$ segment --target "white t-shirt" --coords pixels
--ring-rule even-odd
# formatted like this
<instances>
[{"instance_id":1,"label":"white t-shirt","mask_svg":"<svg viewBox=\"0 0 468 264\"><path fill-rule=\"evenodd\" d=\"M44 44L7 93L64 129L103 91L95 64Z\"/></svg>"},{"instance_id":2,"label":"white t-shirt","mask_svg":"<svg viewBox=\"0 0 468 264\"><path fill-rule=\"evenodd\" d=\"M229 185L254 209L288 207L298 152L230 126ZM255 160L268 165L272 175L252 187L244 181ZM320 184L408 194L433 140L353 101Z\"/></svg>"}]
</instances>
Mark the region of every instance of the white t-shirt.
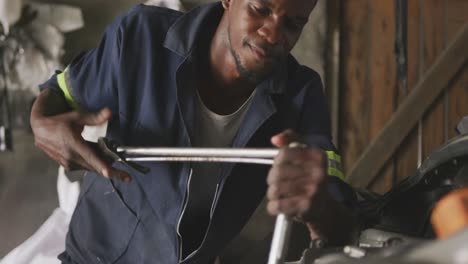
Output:
<instances>
[{"instance_id":1,"label":"white t-shirt","mask_svg":"<svg viewBox=\"0 0 468 264\"><path fill-rule=\"evenodd\" d=\"M210 218L212 207L214 197L218 188L220 163L192 163L193 170L188 189L188 201L184 213L180 227L180 232L182 236L182 249L184 258L199 247L203 239L207 229ZM195 118L195 131L193 141L193 147L200 147L223 148L230 147L249 108L255 93L255 90L240 108L231 114L225 115L220 115L215 113L206 107L197 91L197 98Z\"/></svg>"}]
</instances>

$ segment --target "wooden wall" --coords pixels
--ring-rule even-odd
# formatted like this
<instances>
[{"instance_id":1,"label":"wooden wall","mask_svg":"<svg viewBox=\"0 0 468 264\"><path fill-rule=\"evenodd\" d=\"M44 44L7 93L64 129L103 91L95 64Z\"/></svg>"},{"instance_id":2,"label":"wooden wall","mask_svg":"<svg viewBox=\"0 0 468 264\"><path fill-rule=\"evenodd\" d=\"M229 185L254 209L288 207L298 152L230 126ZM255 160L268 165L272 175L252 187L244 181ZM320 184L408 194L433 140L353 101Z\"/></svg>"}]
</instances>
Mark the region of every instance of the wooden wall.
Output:
<instances>
[{"instance_id":1,"label":"wooden wall","mask_svg":"<svg viewBox=\"0 0 468 264\"><path fill-rule=\"evenodd\" d=\"M349 170L354 164L365 149L376 136L414 86L468 19L468 0L408 0L408 87L407 91L397 88L396 75L395 47L394 43L396 27L395 22L395 4L393 0L342 0L340 90L340 119L338 144L343 157L345 170ZM442 144L446 139L455 136L454 129L459 120L468 113L468 68L466 64L453 80L447 84L447 88L426 113L421 122L421 137L418 137L418 126L407 136L393 156L380 171L377 178L368 187L377 192L382 193L388 190L397 182L414 173L418 163L418 139L421 139L422 155L423 159Z\"/></svg>"}]
</instances>

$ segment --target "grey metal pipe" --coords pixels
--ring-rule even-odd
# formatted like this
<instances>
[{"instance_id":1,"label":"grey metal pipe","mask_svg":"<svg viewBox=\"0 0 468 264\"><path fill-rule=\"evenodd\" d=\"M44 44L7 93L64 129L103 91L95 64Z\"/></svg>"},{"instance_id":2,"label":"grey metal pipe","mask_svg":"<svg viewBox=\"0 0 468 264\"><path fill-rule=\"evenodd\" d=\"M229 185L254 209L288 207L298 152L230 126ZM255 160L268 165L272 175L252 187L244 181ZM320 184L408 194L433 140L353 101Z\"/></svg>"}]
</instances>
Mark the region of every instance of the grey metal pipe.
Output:
<instances>
[{"instance_id":1,"label":"grey metal pipe","mask_svg":"<svg viewBox=\"0 0 468 264\"><path fill-rule=\"evenodd\" d=\"M156 157L129 157L125 159L126 161L149 162L211 162L234 163L249 163L254 164L273 165L273 159L255 158L242 158L220 157L222 156L214 157L210 157L180 156L176 156L170 157L168 156Z\"/></svg>"},{"instance_id":2,"label":"grey metal pipe","mask_svg":"<svg viewBox=\"0 0 468 264\"><path fill-rule=\"evenodd\" d=\"M252 148L248 149L244 148L188 148L154 147L155 148L147 147L117 147L117 152L129 156L136 156L140 157L144 156L159 157L220 157L229 158L227 157L236 158L266 158L273 159L278 155L279 151L278 149L258 149Z\"/></svg>"},{"instance_id":3,"label":"grey metal pipe","mask_svg":"<svg viewBox=\"0 0 468 264\"><path fill-rule=\"evenodd\" d=\"M283 264L285 260L288 248L290 236L292 225L292 221L284 214L279 214L276 219L272 242L269 254L268 264Z\"/></svg>"},{"instance_id":4,"label":"grey metal pipe","mask_svg":"<svg viewBox=\"0 0 468 264\"><path fill-rule=\"evenodd\" d=\"M273 236L272 243L269 254L268 264L282 264L284 263L289 245L291 229L292 229L292 221L284 214L282 213L277 215ZM289 148L306 148L307 145L297 142L293 142L289 144Z\"/></svg>"}]
</instances>

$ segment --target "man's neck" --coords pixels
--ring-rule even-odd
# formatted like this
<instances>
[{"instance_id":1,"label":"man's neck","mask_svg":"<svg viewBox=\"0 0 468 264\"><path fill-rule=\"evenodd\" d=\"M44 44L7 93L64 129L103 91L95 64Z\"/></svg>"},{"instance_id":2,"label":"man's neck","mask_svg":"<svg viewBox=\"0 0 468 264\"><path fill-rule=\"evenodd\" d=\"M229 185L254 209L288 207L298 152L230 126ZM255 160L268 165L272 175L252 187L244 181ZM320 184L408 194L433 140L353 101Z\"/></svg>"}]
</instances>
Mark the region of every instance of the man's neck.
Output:
<instances>
[{"instance_id":1,"label":"man's neck","mask_svg":"<svg viewBox=\"0 0 468 264\"><path fill-rule=\"evenodd\" d=\"M199 79L197 87L200 96L205 105L212 111L218 114L225 115L235 112L249 97L256 87L246 82L244 86L239 83L234 83L224 82L224 80L220 80L215 73L206 71L206 69L203 69L204 73L199 74Z\"/></svg>"},{"instance_id":2,"label":"man's neck","mask_svg":"<svg viewBox=\"0 0 468 264\"><path fill-rule=\"evenodd\" d=\"M249 97L255 88L257 84L243 80L237 70L235 61L228 47L227 42L225 44L227 31L223 28L223 18L221 21L209 45L204 46L207 47L199 53L201 58L198 70L199 81L198 84L198 90L201 97L206 106L211 110L219 114L228 114L233 112L239 108Z\"/></svg>"}]
</instances>

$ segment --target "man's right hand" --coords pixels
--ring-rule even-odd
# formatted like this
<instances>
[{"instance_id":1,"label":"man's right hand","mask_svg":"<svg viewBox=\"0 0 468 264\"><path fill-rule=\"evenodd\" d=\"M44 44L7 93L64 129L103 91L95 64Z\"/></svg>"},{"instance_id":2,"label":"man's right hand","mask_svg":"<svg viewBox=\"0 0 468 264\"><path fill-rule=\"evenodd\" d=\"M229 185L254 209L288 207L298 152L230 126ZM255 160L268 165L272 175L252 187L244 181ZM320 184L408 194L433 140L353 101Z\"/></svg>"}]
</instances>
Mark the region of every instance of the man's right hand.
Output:
<instances>
[{"instance_id":1,"label":"man's right hand","mask_svg":"<svg viewBox=\"0 0 468 264\"><path fill-rule=\"evenodd\" d=\"M81 135L84 126L94 126L102 124L110 119L112 115L111 111L107 107L96 113L87 113L75 111L70 111L64 109L64 98L59 99L60 95L46 88L37 98L32 108L31 117L31 125L34 135L35 145L60 164L68 171L82 169L95 172L108 178L116 178L128 183L131 179L128 173L112 168L95 150L89 142L85 141Z\"/></svg>"}]
</instances>

